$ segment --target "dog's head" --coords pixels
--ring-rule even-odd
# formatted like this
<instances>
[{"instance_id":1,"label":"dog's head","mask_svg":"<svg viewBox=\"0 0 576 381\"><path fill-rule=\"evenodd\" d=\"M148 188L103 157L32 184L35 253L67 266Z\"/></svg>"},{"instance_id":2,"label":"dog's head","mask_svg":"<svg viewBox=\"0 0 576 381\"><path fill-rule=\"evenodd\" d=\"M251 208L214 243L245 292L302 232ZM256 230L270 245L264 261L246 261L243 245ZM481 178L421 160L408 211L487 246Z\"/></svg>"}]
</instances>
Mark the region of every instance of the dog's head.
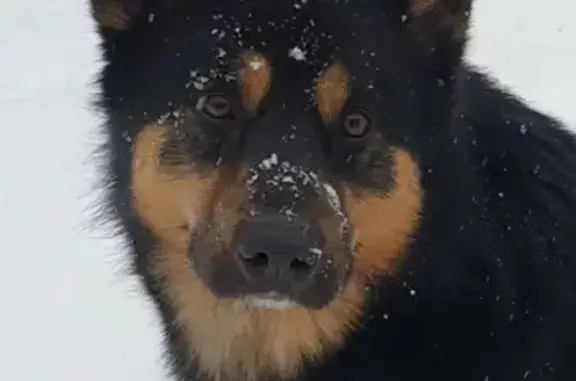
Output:
<instances>
[{"instance_id":1,"label":"dog's head","mask_svg":"<svg viewBox=\"0 0 576 381\"><path fill-rule=\"evenodd\" d=\"M238 372L253 377L268 371L289 376L305 356L318 356L326 346L339 344L360 316L367 288L376 277L390 273L406 252L411 236L417 231L423 200L417 154L443 118L449 104L451 81L462 54L470 2L465 0L312 0L306 1L230 0L93 0L93 13L100 32L105 63L102 74L102 108L107 112L114 200L134 244L140 269L169 308L185 342L199 359L201 369L215 375Z\"/></svg>"}]
</instances>

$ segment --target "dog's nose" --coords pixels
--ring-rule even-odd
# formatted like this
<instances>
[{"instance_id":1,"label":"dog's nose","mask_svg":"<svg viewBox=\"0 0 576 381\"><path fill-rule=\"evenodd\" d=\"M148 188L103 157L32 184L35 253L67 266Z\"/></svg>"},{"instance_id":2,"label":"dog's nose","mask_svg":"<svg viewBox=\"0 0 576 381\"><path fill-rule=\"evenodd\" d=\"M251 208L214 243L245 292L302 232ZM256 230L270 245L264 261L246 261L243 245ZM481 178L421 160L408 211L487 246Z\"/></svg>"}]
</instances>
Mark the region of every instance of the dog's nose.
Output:
<instances>
[{"instance_id":1,"label":"dog's nose","mask_svg":"<svg viewBox=\"0 0 576 381\"><path fill-rule=\"evenodd\" d=\"M317 271L320 263L321 251L324 241L320 229L314 226L297 224L282 217L271 216L273 217L260 217L249 220L239 227L235 241L235 253L237 262L249 283L257 283L260 292L291 292L300 290L304 287Z\"/></svg>"}]
</instances>

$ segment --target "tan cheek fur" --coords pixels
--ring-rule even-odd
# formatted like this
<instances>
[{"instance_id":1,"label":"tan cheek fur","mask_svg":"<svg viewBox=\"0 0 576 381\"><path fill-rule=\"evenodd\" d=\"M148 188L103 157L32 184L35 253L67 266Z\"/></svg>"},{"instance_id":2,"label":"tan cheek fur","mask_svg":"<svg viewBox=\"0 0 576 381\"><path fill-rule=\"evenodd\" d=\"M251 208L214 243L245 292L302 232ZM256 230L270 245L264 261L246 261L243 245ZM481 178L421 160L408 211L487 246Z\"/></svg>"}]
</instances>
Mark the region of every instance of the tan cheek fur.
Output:
<instances>
[{"instance_id":1,"label":"tan cheek fur","mask_svg":"<svg viewBox=\"0 0 576 381\"><path fill-rule=\"evenodd\" d=\"M355 264L355 271L368 277L389 274L403 257L411 235L418 229L423 203L423 191L420 185L420 176L419 167L409 153L397 149L394 154L395 170L395 186L389 194L362 196L355 195L351 190L347 190L345 197L347 207L346 210L354 228L357 244L357 256Z\"/></svg>"},{"instance_id":2,"label":"tan cheek fur","mask_svg":"<svg viewBox=\"0 0 576 381\"><path fill-rule=\"evenodd\" d=\"M176 168L169 173L160 169L158 154L165 138L166 126L153 125L145 128L138 136L134 147L132 167L132 194L133 204L143 222L164 241L169 242L176 247L187 248L188 244L189 228L195 225L209 196L212 192L217 176L200 177L199 175L194 175L193 168Z\"/></svg>"}]
</instances>

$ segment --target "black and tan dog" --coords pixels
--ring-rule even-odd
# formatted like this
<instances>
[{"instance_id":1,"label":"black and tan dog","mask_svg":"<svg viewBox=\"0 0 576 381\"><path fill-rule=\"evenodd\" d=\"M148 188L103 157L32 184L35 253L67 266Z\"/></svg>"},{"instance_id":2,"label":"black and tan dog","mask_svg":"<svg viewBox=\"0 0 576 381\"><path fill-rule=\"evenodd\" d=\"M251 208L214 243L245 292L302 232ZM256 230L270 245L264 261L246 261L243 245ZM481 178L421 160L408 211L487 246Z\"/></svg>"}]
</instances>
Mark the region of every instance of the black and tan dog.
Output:
<instances>
[{"instance_id":1,"label":"black and tan dog","mask_svg":"<svg viewBox=\"0 0 576 381\"><path fill-rule=\"evenodd\" d=\"M237 381L297 380L302 381L458 381L576 381L576 140L555 120L532 109L498 87L463 59L472 0L92 0L92 9L102 41L101 107L106 116L104 157L107 195L105 214L129 241L133 267L162 316L169 364L176 380Z\"/></svg>"}]
</instances>

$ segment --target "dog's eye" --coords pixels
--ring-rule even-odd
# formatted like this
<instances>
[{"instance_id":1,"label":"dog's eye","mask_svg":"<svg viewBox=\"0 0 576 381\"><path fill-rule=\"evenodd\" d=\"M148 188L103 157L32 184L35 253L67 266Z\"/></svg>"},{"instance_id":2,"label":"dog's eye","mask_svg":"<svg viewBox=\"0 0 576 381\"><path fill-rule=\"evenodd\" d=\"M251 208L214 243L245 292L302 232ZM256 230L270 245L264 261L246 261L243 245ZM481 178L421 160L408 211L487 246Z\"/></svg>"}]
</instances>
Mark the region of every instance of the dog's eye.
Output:
<instances>
[{"instance_id":1,"label":"dog's eye","mask_svg":"<svg viewBox=\"0 0 576 381\"><path fill-rule=\"evenodd\" d=\"M234 115L233 110L232 103L226 95L218 93L214 93L205 95L199 98L196 107L197 110L202 112L205 116L211 119L220 120L226 120L233 119Z\"/></svg>"},{"instance_id":2,"label":"dog's eye","mask_svg":"<svg viewBox=\"0 0 576 381\"><path fill-rule=\"evenodd\" d=\"M342 122L342 126L344 134L349 138L354 139L362 138L368 134L372 128L372 122L369 116L365 112L361 111L354 111L345 115Z\"/></svg>"}]
</instances>

